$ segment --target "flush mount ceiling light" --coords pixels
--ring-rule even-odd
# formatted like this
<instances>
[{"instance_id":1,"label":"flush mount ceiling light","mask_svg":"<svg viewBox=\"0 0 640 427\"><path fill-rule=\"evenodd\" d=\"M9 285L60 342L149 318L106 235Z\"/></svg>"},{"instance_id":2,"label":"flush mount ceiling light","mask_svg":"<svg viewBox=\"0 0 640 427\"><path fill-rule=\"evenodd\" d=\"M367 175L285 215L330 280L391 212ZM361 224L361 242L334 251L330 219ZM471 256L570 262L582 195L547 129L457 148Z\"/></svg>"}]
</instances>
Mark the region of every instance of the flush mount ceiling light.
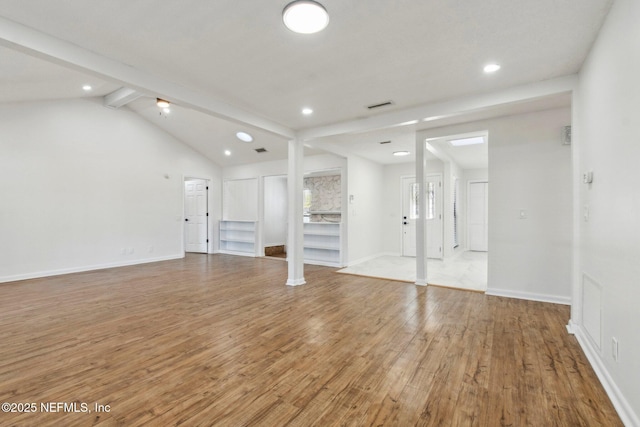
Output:
<instances>
[{"instance_id":1,"label":"flush mount ceiling light","mask_svg":"<svg viewBox=\"0 0 640 427\"><path fill-rule=\"evenodd\" d=\"M297 0L288 4L283 11L283 21L287 28L295 32L305 34L312 34L323 30L328 25L329 19L328 13L324 7L315 1L309 0Z\"/></svg>"},{"instance_id":2,"label":"flush mount ceiling light","mask_svg":"<svg viewBox=\"0 0 640 427\"><path fill-rule=\"evenodd\" d=\"M500 65L493 63L489 64L487 64L483 69L485 73L493 73L499 70L501 67Z\"/></svg>"},{"instance_id":3,"label":"flush mount ceiling light","mask_svg":"<svg viewBox=\"0 0 640 427\"><path fill-rule=\"evenodd\" d=\"M82 86L82 89L87 92L91 91L92 90L92 86L87 84L86 84Z\"/></svg>"},{"instance_id":4,"label":"flush mount ceiling light","mask_svg":"<svg viewBox=\"0 0 640 427\"><path fill-rule=\"evenodd\" d=\"M242 141L248 143L253 141L253 137L249 134L245 132L237 132L236 135L237 138Z\"/></svg>"},{"instance_id":5,"label":"flush mount ceiling light","mask_svg":"<svg viewBox=\"0 0 640 427\"><path fill-rule=\"evenodd\" d=\"M224 153L226 156L230 156L231 155L231 151L229 150L225 150Z\"/></svg>"},{"instance_id":6,"label":"flush mount ceiling light","mask_svg":"<svg viewBox=\"0 0 640 427\"><path fill-rule=\"evenodd\" d=\"M392 153L394 154L392 155L400 157L401 156L407 156L411 153L408 151L396 151Z\"/></svg>"},{"instance_id":7,"label":"flush mount ceiling light","mask_svg":"<svg viewBox=\"0 0 640 427\"><path fill-rule=\"evenodd\" d=\"M159 108L169 108L170 104L170 102L166 100L159 98L158 97L156 103Z\"/></svg>"},{"instance_id":8,"label":"flush mount ceiling light","mask_svg":"<svg viewBox=\"0 0 640 427\"><path fill-rule=\"evenodd\" d=\"M309 115L313 113L313 110L310 108L303 108L302 110L302 114L305 115Z\"/></svg>"},{"instance_id":9,"label":"flush mount ceiling light","mask_svg":"<svg viewBox=\"0 0 640 427\"><path fill-rule=\"evenodd\" d=\"M449 140L450 144L455 147L472 145L481 144L485 142L485 141L484 137L480 136L475 136L477 137L472 137L457 139Z\"/></svg>"}]
</instances>

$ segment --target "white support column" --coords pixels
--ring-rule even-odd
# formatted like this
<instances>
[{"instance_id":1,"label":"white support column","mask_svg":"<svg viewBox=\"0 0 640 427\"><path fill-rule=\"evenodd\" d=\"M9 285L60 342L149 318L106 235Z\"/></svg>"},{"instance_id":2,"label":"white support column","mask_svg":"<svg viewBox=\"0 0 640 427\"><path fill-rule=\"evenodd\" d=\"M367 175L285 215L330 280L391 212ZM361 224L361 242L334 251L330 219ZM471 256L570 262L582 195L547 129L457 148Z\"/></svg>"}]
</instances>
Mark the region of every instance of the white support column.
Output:
<instances>
[{"instance_id":1,"label":"white support column","mask_svg":"<svg viewBox=\"0 0 640 427\"><path fill-rule=\"evenodd\" d=\"M427 238L426 211L427 208L425 187L426 167L425 149L426 149L424 138L416 133L416 181L418 184L418 216L416 224L416 285L427 286L427 268L426 245Z\"/></svg>"},{"instance_id":2,"label":"white support column","mask_svg":"<svg viewBox=\"0 0 640 427\"><path fill-rule=\"evenodd\" d=\"M288 243L287 247L288 263L288 279L285 285L294 286L306 284L304 277L304 256L303 245L304 241L303 230L303 191L304 169L304 146L301 139L296 139L288 141Z\"/></svg>"}]
</instances>

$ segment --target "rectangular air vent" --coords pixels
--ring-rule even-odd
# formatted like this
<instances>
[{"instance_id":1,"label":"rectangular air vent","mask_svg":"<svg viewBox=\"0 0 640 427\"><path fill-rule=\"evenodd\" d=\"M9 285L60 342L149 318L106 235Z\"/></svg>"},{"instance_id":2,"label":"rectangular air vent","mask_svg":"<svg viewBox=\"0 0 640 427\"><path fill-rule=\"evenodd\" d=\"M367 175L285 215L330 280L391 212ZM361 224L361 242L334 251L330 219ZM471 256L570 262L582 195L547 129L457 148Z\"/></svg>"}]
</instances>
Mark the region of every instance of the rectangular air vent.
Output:
<instances>
[{"instance_id":1,"label":"rectangular air vent","mask_svg":"<svg viewBox=\"0 0 640 427\"><path fill-rule=\"evenodd\" d=\"M268 151L264 148L258 148L254 150L258 153L263 153Z\"/></svg>"},{"instance_id":2,"label":"rectangular air vent","mask_svg":"<svg viewBox=\"0 0 640 427\"><path fill-rule=\"evenodd\" d=\"M392 142L389 140L387 141L382 141L378 143L382 145L384 144L388 144Z\"/></svg>"},{"instance_id":3,"label":"rectangular air vent","mask_svg":"<svg viewBox=\"0 0 640 427\"><path fill-rule=\"evenodd\" d=\"M368 109L370 110L379 108L387 106L393 105L393 101L387 101L385 102L384 102L367 106Z\"/></svg>"}]
</instances>

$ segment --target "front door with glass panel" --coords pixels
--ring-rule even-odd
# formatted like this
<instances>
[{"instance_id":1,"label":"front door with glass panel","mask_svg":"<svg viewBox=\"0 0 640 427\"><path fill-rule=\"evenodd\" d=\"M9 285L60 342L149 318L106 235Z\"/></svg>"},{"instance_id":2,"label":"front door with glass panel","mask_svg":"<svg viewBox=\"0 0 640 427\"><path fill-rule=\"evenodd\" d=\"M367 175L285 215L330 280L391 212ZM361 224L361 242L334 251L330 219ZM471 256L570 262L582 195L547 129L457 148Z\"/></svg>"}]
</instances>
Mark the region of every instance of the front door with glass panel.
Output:
<instances>
[{"instance_id":1,"label":"front door with glass panel","mask_svg":"<svg viewBox=\"0 0 640 427\"><path fill-rule=\"evenodd\" d=\"M402 256L416 256L416 221L418 217L418 205L417 201L418 193L418 186L414 177L402 177L402 204L403 208L402 215Z\"/></svg>"},{"instance_id":2,"label":"front door with glass panel","mask_svg":"<svg viewBox=\"0 0 640 427\"><path fill-rule=\"evenodd\" d=\"M443 229L442 212L442 180L440 175L430 175L426 177L425 187L427 228L427 238L426 247L427 257L432 258L442 258ZM419 189L415 177L402 177L402 254L404 256L416 256L416 222L419 216L418 193Z\"/></svg>"}]
</instances>

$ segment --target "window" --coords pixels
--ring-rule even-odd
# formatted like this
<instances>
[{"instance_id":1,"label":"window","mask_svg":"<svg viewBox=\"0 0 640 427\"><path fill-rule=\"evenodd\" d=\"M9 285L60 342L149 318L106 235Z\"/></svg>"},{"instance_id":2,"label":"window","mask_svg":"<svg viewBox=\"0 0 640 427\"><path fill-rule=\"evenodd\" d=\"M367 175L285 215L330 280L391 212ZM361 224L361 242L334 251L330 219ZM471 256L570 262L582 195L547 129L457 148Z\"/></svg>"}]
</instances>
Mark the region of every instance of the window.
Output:
<instances>
[{"instance_id":1,"label":"window","mask_svg":"<svg viewBox=\"0 0 640 427\"><path fill-rule=\"evenodd\" d=\"M410 187L409 208L409 219L417 219L419 216L418 193L419 189L418 183L412 183Z\"/></svg>"},{"instance_id":2,"label":"window","mask_svg":"<svg viewBox=\"0 0 640 427\"><path fill-rule=\"evenodd\" d=\"M431 220L435 218L435 182L428 182L427 189L427 220Z\"/></svg>"}]
</instances>

